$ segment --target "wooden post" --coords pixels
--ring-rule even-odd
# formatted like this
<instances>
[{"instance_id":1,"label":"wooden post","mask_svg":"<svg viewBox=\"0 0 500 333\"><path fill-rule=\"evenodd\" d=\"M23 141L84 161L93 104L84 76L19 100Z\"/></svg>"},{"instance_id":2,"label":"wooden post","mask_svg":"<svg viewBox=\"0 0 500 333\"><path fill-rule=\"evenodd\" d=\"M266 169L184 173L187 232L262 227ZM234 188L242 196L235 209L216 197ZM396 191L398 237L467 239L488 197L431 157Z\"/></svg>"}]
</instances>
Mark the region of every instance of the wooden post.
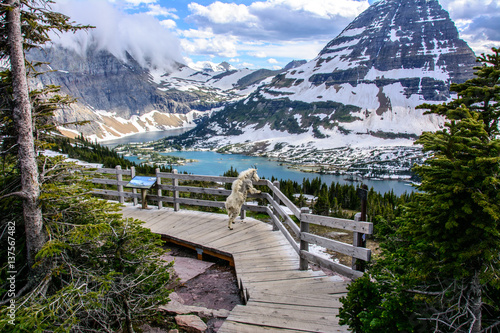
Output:
<instances>
[{"instance_id":1,"label":"wooden post","mask_svg":"<svg viewBox=\"0 0 500 333\"><path fill-rule=\"evenodd\" d=\"M124 203L123 186L119 182L123 181L122 180L121 166L119 165L118 164L115 168L116 170L117 186L119 194L119 202L123 204Z\"/></svg>"},{"instance_id":2,"label":"wooden post","mask_svg":"<svg viewBox=\"0 0 500 333\"><path fill-rule=\"evenodd\" d=\"M204 252L202 248L196 248L197 255L197 259L199 260L203 260L203 252Z\"/></svg>"},{"instance_id":3,"label":"wooden post","mask_svg":"<svg viewBox=\"0 0 500 333\"><path fill-rule=\"evenodd\" d=\"M304 258L301 255L300 259L299 268L301 270L308 270L308 260ZM309 232L309 223L305 222L304 222L301 217L300 226L300 232ZM304 251L308 252L309 250L309 243L305 241L301 240L300 241L300 251ZM301 214L308 214L309 212L309 208L307 207L302 207L301 210Z\"/></svg>"},{"instance_id":4,"label":"wooden post","mask_svg":"<svg viewBox=\"0 0 500 333\"><path fill-rule=\"evenodd\" d=\"M130 168L131 172L131 178L134 178L136 176L135 172L135 167L133 166ZM133 204L135 207L138 203L138 200L135 196L133 199ZM134 188L132 188L132 193L135 194L137 193L137 190Z\"/></svg>"},{"instance_id":5,"label":"wooden post","mask_svg":"<svg viewBox=\"0 0 500 333\"><path fill-rule=\"evenodd\" d=\"M368 186L363 183L359 189L358 187L358 194L360 198L361 206L361 213L356 215L355 221L367 221L366 211L367 213L367 200ZM353 232L353 246L366 248L366 235L363 233ZM364 262L353 257L352 260L352 269L360 271L364 271Z\"/></svg>"},{"instance_id":6,"label":"wooden post","mask_svg":"<svg viewBox=\"0 0 500 333\"><path fill-rule=\"evenodd\" d=\"M174 189L173 194L173 201L174 211L179 211L180 209L180 205L177 201L177 200L179 197L179 192L177 189L178 185L179 187L179 182L177 178L173 178L172 182L173 184ZM174 174L178 174L178 172L175 168L172 172Z\"/></svg>"},{"instance_id":7,"label":"wooden post","mask_svg":"<svg viewBox=\"0 0 500 333\"><path fill-rule=\"evenodd\" d=\"M280 204L280 200L278 196L273 192L273 198L275 202L279 205ZM280 185L279 181L274 181L273 183L274 187L276 187L279 191L280 189ZM278 231L279 229L276 224L273 223L273 231ZM273 208L273 212L276 217L280 216L279 215L277 212L276 208Z\"/></svg>"},{"instance_id":8,"label":"wooden post","mask_svg":"<svg viewBox=\"0 0 500 333\"><path fill-rule=\"evenodd\" d=\"M147 200L147 189L141 189L141 195L142 205L142 209L148 209Z\"/></svg>"},{"instance_id":9,"label":"wooden post","mask_svg":"<svg viewBox=\"0 0 500 333\"><path fill-rule=\"evenodd\" d=\"M158 168L156 168L155 173L156 171L156 176L157 180L156 181L157 191L157 195L159 199L157 203L158 207L158 209L161 209L163 204L163 203L161 200L162 195L162 191L160 187L161 185L161 177L159 177L160 169Z\"/></svg>"}]
</instances>

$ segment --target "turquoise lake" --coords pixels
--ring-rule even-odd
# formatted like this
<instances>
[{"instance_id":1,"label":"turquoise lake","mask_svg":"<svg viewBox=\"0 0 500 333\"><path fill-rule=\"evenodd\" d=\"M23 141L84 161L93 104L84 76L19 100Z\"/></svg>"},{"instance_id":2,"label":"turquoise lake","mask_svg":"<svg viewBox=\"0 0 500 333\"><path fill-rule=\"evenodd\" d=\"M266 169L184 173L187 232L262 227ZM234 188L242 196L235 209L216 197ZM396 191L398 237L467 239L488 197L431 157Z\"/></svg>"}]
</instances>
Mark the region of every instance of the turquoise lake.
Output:
<instances>
[{"instance_id":1,"label":"turquoise lake","mask_svg":"<svg viewBox=\"0 0 500 333\"><path fill-rule=\"evenodd\" d=\"M220 176L232 167L240 172L252 167L257 167L259 176L270 180L273 176L278 179L289 179L301 183L305 177L311 179L319 177L329 185L333 182L337 182L343 184L352 184L359 185L361 182L354 182L347 180L348 176L327 175L323 175L315 173L309 173L287 168L278 162L259 157L229 154L220 154L215 152L201 151L178 151L165 154L184 158L197 160L197 162L189 163L183 166L174 166L180 172L186 172L194 174L216 176ZM151 132L147 132L125 137L115 140L104 141L100 144L110 147L115 147L116 145L137 142L147 142L157 140L169 136L179 135L190 129L179 129ZM369 188L373 187L375 191L382 193L393 191L398 195L416 190L408 182L392 180L377 180L363 179L362 183L366 184ZM137 161L137 157L127 157L133 161Z\"/></svg>"},{"instance_id":2,"label":"turquoise lake","mask_svg":"<svg viewBox=\"0 0 500 333\"><path fill-rule=\"evenodd\" d=\"M259 176L270 180L273 176L278 179L289 179L301 183L305 177L311 179L318 177L329 186L331 182L337 182L343 184L366 184L369 188L373 187L375 191L382 193L393 191L399 196L405 192L410 192L415 189L407 182L392 180L376 180L364 179L360 182L355 182L347 180L347 176L329 175L324 175L316 173L309 173L287 168L276 161L272 161L262 157L258 157L230 154L221 154L209 151L177 151L164 154L167 155L176 156L188 159L193 159L198 161L182 165L173 167L180 172L186 172L201 175L220 176L232 167L240 172L249 168L257 167ZM127 157L133 161L137 161L137 157Z\"/></svg>"}]
</instances>

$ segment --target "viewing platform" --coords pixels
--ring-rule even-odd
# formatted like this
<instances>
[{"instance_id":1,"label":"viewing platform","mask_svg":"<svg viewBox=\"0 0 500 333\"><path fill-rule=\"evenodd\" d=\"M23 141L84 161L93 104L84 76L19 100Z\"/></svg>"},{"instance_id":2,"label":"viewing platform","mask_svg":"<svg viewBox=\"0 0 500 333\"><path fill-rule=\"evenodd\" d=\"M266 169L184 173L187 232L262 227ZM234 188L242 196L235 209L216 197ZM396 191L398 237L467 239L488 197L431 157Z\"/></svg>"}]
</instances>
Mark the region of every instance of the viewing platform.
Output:
<instances>
[{"instance_id":1,"label":"viewing platform","mask_svg":"<svg viewBox=\"0 0 500 333\"><path fill-rule=\"evenodd\" d=\"M298 209L279 189L279 183L261 180L253 185L267 186L268 191L248 196L266 201L265 205L243 205L242 218L247 210L268 214L271 224L247 217L241 223L239 219L232 230L227 229L228 217L224 214L203 212L196 210L181 209L180 205L212 207L224 207L224 199L232 192L219 185L232 182L235 178L227 177L215 177L157 172L157 184L149 189L151 193L136 193L135 189L124 189L128 182L122 179L123 175L133 177L135 171L116 169L99 169L100 174L114 174L116 178L94 178L93 183L106 185L106 189L95 189L94 194L118 198L124 205L122 212L124 217L142 220L146 227L166 240L196 250L200 259L206 254L224 259L234 266L240 291L244 305L237 305L218 331L222 333L233 332L348 332L348 327L339 325L338 313L341 306L340 298L345 296L350 279L363 275L356 265L349 267L309 252L310 243L352 256L357 262L370 260L371 251L356 244L360 235L373 233L373 225L368 222L348 220L309 214L307 208ZM344 243L309 233L309 223L354 232L353 244ZM321 270L311 270L310 262L343 275L328 275ZM138 206L138 199L156 202L157 206L147 206L147 201ZM198 197L209 196L211 200L190 197L184 193L195 193ZM299 222L295 222L285 211L284 206L288 208ZM163 203L171 203L173 207L163 207ZM117 189L109 189L110 184ZM125 203L127 197L132 202Z\"/></svg>"}]
</instances>

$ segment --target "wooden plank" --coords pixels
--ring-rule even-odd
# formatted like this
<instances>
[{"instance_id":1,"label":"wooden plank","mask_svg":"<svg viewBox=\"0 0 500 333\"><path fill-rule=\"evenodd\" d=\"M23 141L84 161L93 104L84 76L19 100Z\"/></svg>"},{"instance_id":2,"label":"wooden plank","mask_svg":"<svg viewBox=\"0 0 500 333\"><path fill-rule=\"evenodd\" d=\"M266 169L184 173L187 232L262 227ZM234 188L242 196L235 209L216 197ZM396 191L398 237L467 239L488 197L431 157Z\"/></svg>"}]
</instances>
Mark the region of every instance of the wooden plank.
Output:
<instances>
[{"instance_id":1,"label":"wooden plank","mask_svg":"<svg viewBox=\"0 0 500 333\"><path fill-rule=\"evenodd\" d=\"M279 214L287 223L287 224L292 230L295 234L297 237L300 233L300 229L299 228L295 223L283 210L280 206L269 194L265 193L264 195L266 199L270 202L273 207ZM272 212L270 209L269 211ZM270 214L269 212L267 213Z\"/></svg>"},{"instance_id":2,"label":"wooden plank","mask_svg":"<svg viewBox=\"0 0 500 333\"><path fill-rule=\"evenodd\" d=\"M321 309L325 309L333 313L338 313L337 311L342 305L340 298L347 294L337 294L339 296L321 297L321 295L315 294L304 295L280 293L268 293L256 291L252 291L250 294L250 300L253 302L258 302L264 306L263 304L269 303L273 305L288 305L297 306L297 305L313 307Z\"/></svg>"},{"instance_id":3,"label":"wooden plank","mask_svg":"<svg viewBox=\"0 0 500 333\"><path fill-rule=\"evenodd\" d=\"M268 238L264 239L259 237L258 241L250 241L244 244L242 244L242 247L233 249L230 251L234 254L240 254L249 253L254 250L254 246L258 246L259 248L263 250L268 249L274 249L282 245L288 245L288 241L285 239L276 239L271 243L268 242ZM268 230L263 232L268 233Z\"/></svg>"},{"instance_id":4,"label":"wooden plank","mask_svg":"<svg viewBox=\"0 0 500 333\"><path fill-rule=\"evenodd\" d=\"M294 329L292 328L305 329L295 323L291 325L294 326L289 326L293 320L294 321L311 324L312 323L317 323L321 325L326 325L331 326L332 323L338 323L339 320L336 314L332 312L321 311L310 311L304 310L308 307L300 306L295 307L291 306L288 307L279 305L266 307L263 307L262 304L257 304L253 302L249 302L247 305L237 309L227 318L234 321L234 315L254 315L267 316L271 318L286 318L287 320L286 324L280 327ZM308 327L312 327L309 324Z\"/></svg>"},{"instance_id":5,"label":"wooden plank","mask_svg":"<svg viewBox=\"0 0 500 333\"><path fill-rule=\"evenodd\" d=\"M192 186L180 186L166 185L162 185L158 187L162 190L174 191L176 190L180 192L185 192L201 194L210 194L215 195L228 196L230 195L232 191L230 190L215 188L194 187Z\"/></svg>"},{"instance_id":6,"label":"wooden plank","mask_svg":"<svg viewBox=\"0 0 500 333\"><path fill-rule=\"evenodd\" d=\"M224 250L228 250L234 242L238 242L240 238L238 237L243 237L244 234L254 234L258 232L262 232L258 226L250 224L246 225L242 225L239 229L228 230L226 221L223 221L223 223L216 232L207 235L202 238L205 245L212 247L217 247L224 248ZM225 245L228 243L229 247Z\"/></svg>"},{"instance_id":7,"label":"wooden plank","mask_svg":"<svg viewBox=\"0 0 500 333\"><path fill-rule=\"evenodd\" d=\"M244 243L249 242L257 239L257 240L267 236L270 230L263 230L257 226L251 224L246 226L245 225L238 227L238 233L230 233L228 236L214 240L210 244L214 246L229 247L234 247L241 248L241 244L247 246L249 245Z\"/></svg>"},{"instance_id":8,"label":"wooden plank","mask_svg":"<svg viewBox=\"0 0 500 333\"><path fill-rule=\"evenodd\" d=\"M113 196L118 197L120 196L120 192L112 190L93 189L90 193L92 194L103 195ZM140 198L141 196L140 194L136 193L135 194L131 192L121 192L121 193L124 197L133 198Z\"/></svg>"},{"instance_id":9,"label":"wooden plank","mask_svg":"<svg viewBox=\"0 0 500 333\"><path fill-rule=\"evenodd\" d=\"M292 263L284 263L279 265L271 267L267 266L263 267L254 267L250 265L246 266L239 265L237 268L235 264L236 269L239 274L253 273L260 272L270 272L291 271L296 271L298 268L298 264Z\"/></svg>"},{"instance_id":10,"label":"wooden plank","mask_svg":"<svg viewBox=\"0 0 500 333\"><path fill-rule=\"evenodd\" d=\"M366 248L358 247L338 241L337 241L305 232L301 233L301 239L307 242L316 244L331 250L335 251L366 261L370 261L371 255L371 250Z\"/></svg>"},{"instance_id":11,"label":"wooden plank","mask_svg":"<svg viewBox=\"0 0 500 333\"><path fill-rule=\"evenodd\" d=\"M317 277L326 276L326 274L319 275L315 276L310 274L312 272L300 271L296 270L294 271L266 272L258 272L248 273L244 274L245 279L251 281L252 283L256 283L270 281L280 281L302 279L313 279Z\"/></svg>"},{"instance_id":12,"label":"wooden plank","mask_svg":"<svg viewBox=\"0 0 500 333\"><path fill-rule=\"evenodd\" d=\"M276 332L283 333L297 333L297 330L288 330L280 328L269 327L258 325L248 324L242 323L226 320L219 329L216 333L272 333Z\"/></svg>"},{"instance_id":13,"label":"wooden plank","mask_svg":"<svg viewBox=\"0 0 500 333\"><path fill-rule=\"evenodd\" d=\"M181 235L190 236L188 235L197 229L194 228L204 228L202 227L211 221L209 220L203 220L201 219L196 221L196 224L192 224L193 219L196 219L196 216L192 215L186 215L174 223L176 224L170 225L163 230L163 233L169 234L182 239ZM194 240L190 237L185 237L186 240Z\"/></svg>"},{"instance_id":14,"label":"wooden plank","mask_svg":"<svg viewBox=\"0 0 500 333\"><path fill-rule=\"evenodd\" d=\"M260 309L268 309L271 311L275 309L283 310L287 310L293 312L300 311L306 315L310 313L317 314L323 314L327 316L331 316L333 314L337 314L339 306L335 308L333 307L325 307L313 306L298 304L288 304L265 302L261 302L253 300L246 305L246 309L251 309L256 307ZM342 304L338 301L339 305Z\"/></svg>"},{"instance_id":15,"label":"wooden plank","mask_svg":"<svg viewBox=\"0 0 500 333\"><path fill-rule=\"evenodd\" d=\"M290 244L297 253L299 253L300 249L298 245L295 241L295 240L288 231L282 224L274 215L271 210L267 207L268 215L272 217L273 222L278 228L286 238L289 242Z\"/></svg>"},{"instance_id":16,"label":"wooden plank","mask_svg":"<svg viewBox=\"0 0 500 333\"><path fill-rule=\"evenodd\" d=\"M325 226L334 228L347 230L354 231L367 234L373 234L373 223L369 222L363 222L346 219L337 218L310 214L302 214L300 219L304 222Z\"/></svg>"},{"instance_id":17,"label":"wooden plank","mask_svg":"<svg viewBox=\"0 0 500 333\"><path fill-rule=\"evenodd\" d=\"M118 170L114 168L97 168L96 173L113 174L119 174L131 176L131 170Z\"/></svg>"},{"instance_id":18,"label":"wooden plank","mask_svg":"<svg viewBox=\"0 0 500 333\"><path fill-rule=\"evenodd\" d=\"M158 223L150 227L152 231L157 233L170 235L174 235L175 233L178 229L182 230L184 227L189 226L189 223L192 217L188 215L182 215L177 218L178 219L172 220L165 220L164 223Z\"/></svg>"},{"instance_id":19,"label":"wooden plank","mask_svg":"<svg viewBox=\"0 0 500 333\"><path fill-rule=\"evenodd\" d=\"M150 228L154 225L162 222L169 218L171 212L164 210L155 210L154 213L149 210L144 210L135 206L134 209L136 211L129 210L127 216L130 217L145 221L145 225L143 226Z\"/></svg>"},{"instance_id":20,"label":"wooden plank","mask_svg":"<svg viewBox=\"0 0 500 333\"><path fill-rule=\"evenodd\" d=\"M193 241L205 246L209 243L208 239L213 237L217 237L218 234L220 238L221 230L224 227L216 220L207 220L205 221L182 231L177 231L175 234L176 237L183 238Z\"/></svg>"},{"instance_id":21,"label":"wooden plank","mask_svg":"<svg viewBox=\"0 0 500 333\"><path fill-rule=\"evenodd\" d=\"M338 318L334 315L328 316L308 314L306 315L299 311L290 313L290 312L277 309L272 310L253 307L252 308L238 305L230 314L227 320L248 324L260 325L264 326L309 332L332 332L333 327L338 325Z\"/></svg>"},{"instance_id":22,"label":"wooden plank","mask_svg":"<svg viewBox=\"0 0 500 333\"><path fill-rule=\"evenodd\" d=\"M322 267L324 267L341 274L347 277L354 279L361 277L363 274L363 272L353 270L351 268L341 264L333 262L333 261L325 259L308 252L300 251L300 256L304 257L310 262L312 262Z\"/></svg>"},{"instance_id":23,"label":"wooden plank","mask_svg":"<svg viewBox=\"0 0 500 333\"><path fill-rule=\"evenodd\" d=\"M266 185L272 190L273 194L277 196L292 212L297 218L300 218L301 214L301 213L300 209L295 206L285 195L268 180L267 181Z\"/></svg>"},{"instance_id":24,"label":"wooden plank","mask_svg":"<svg viewBox=\"0 0 500 333\"><path fill-rule=\"evenodd\" d=\"M264 292L275 292L280 289L284 288L290 291L290 293L308 294L312 290L316 290L323 289L328 290L327 294L332 294L343 293L347 292L347 286L350 284L347 282L333 281L331 277L320 277L311 280L295 281L290 281L290 283L285 284L281 281L277 282L270 282L262 286L261 291Z\"/></svg>"},{"instance_id":25,"label":"wooden plank","mask_svg":"<svg viewBox=\"0 0 500 333\"><path fill-rule=\"evenodd\" d=\"M117 179L103 178L95 178L90 181L95 184L115 185L126 185L130 182L126 181L117 181Z\"/></svg>"}]
</instances>

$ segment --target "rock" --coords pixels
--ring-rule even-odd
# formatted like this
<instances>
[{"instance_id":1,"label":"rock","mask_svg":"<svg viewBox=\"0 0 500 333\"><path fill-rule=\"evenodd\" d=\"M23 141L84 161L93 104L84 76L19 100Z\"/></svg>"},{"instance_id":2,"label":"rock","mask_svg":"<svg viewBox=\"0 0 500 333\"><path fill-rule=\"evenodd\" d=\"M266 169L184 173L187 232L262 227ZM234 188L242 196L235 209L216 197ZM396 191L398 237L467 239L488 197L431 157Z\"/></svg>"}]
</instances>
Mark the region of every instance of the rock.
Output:
<instances>
[{"instance_id":1,"label":"rock","mask_svg":"<svg viewBox=\"0 0 500 333\"><path fill-rule=\"evenodd\" d=\"M188 333L202 333L206 331L208 327L207 326L200 317L193 315L177 315L175 318L177 324Z\"/></svg>"},{"instance_id":2,"label":"rock","mask_svg":"<svg viewBox=\"0 0 500 333\"><path fill-rule=\"evenodd\" d=\"M181 296L180 296L175 292L171 292L173 293L170 293L169 297L171 301L169 304L173 302L178 302L176 303L184 304L184 301Z\"/></svg>"},{"instance_id":3,"label":"rock","mask_svg":"<svg viewBox=\"0 0 500 333\"><path fill-rule=\"evenodd\" d=\"M214 265L214 263L203 261L197 259L186 257L175 257L171 255L163 255L162 259L166 260L167 262L174 261L174 265L173 267L180 280L179 282L184 283L189 280L204 272L209 268Z\"/></svg>"},{"instance_id":4,"label":"rock","mask_svg":"<svg viewBox=\"0 0 500 333\"><path fill-rule=\"evenodd\" d=\"M180 315L185 314L195 314L203 318L226 318L230 315L230 311L223 309L215 310L217 309L210 309L203 307L186 305L182 304L183 300L175 292L170 294L171 301L165 305L159 306L158 310L164 311L170 314L176 314Z\"/></svg>"}]
</instances>

